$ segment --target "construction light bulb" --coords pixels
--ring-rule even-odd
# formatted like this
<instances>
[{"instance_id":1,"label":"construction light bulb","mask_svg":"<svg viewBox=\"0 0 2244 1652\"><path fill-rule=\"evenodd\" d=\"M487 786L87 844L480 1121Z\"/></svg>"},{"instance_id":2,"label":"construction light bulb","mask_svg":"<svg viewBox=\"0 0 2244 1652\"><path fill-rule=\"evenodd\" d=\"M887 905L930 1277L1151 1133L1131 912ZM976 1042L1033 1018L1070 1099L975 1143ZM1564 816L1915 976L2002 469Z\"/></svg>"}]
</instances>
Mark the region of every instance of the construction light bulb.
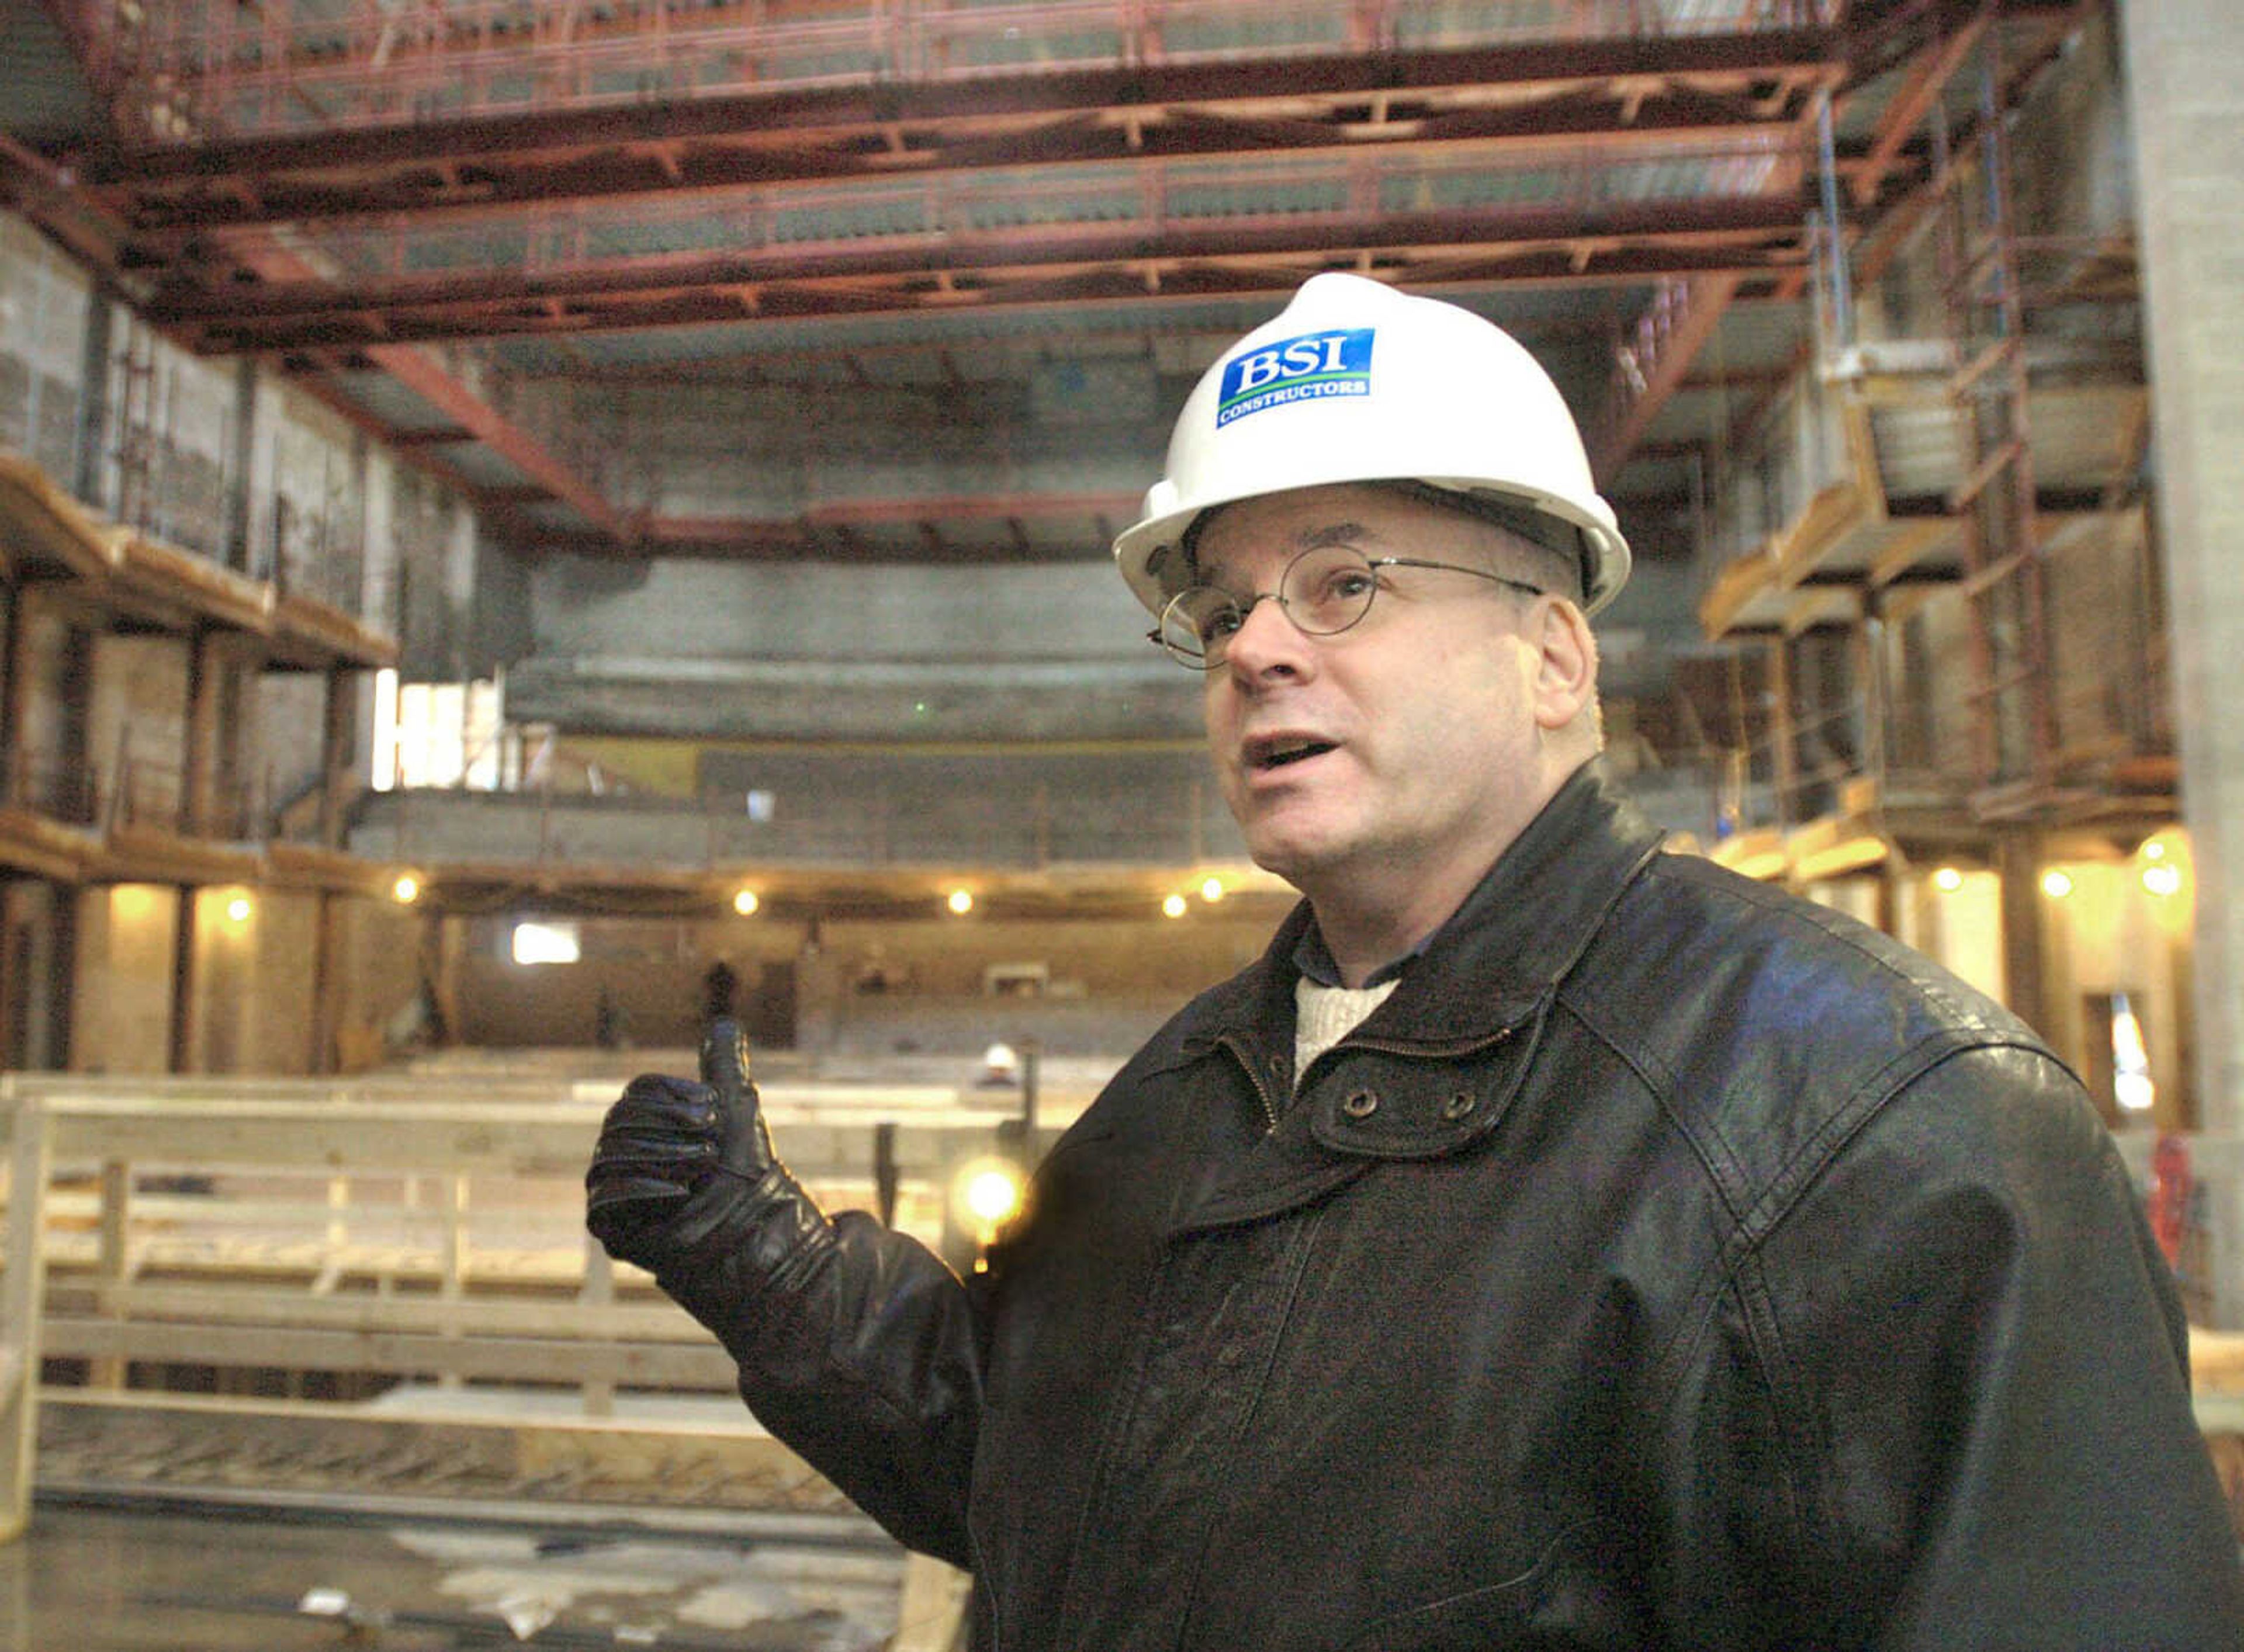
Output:
<instances>
[{"instance_id":1,"label":"construction light bulb","mask_svg":"<svg viewBox=\"0 0 2244 1652\"><path fill-rule=\"evenodd\" d=\"M2143 887L2153 896L2163 897L2173 896L2181 888L2182 877L2180 870L2171 864L2154 863L2145 868L2140 875Z\"/></svg>"},{"instance_id":2,"label":"construction light bulb","mask_svg":"<svg viewBox=\"0 0 2244 1652\"><path fill-rule=\"evenodd\" d=\"M1165 897L1161 909L1165 916L1171 918L1179 918L1185 915L1187 910L1187 903L1182 895L1172 893Z\"/></svg>"},{"instance_id":3,"label":"construction light bulb","mask_svg":"<svg viewBox=\"0 0 2244 1652\"><path fill-rule=\"evenodd\" d=\"M1935 888L1943 893L1952 894L1960 890L1964 884L1964 875L1957 868L1944 865L1935 871L1932 879Z\"/></svg>"},{"instance_id":4,"label":"construction light bulb","mask_svg":"<svg viewBox=\"0 0 2244 1652\"><path fill-rule=\"evenodd\" d=\"M253 911L252 903L247 896L238 895L231 898L226 909L228 918L237 924L247 923Z\"/></svg>"},{"instance_id":5,"label":"construction light bulb","mask_svg":"<svg viewBox=\"0 0 2244 1652\"><path fill-rule=\"evenodd\" d=\"M2053 899L2062 899L2072 893L2075 886L2070 875L2059 869L2052 868L2045 873L2041 880L2041 889L2045 895Z\"/></svg>"},{"instance_id":6,"label":"construction light bulb","mask_svg":"<svg viewBox=\"0 0 2244 1652\"><path fill-rule=\"evenodd\" d=\"M1220 878L1210 877L1204 881L1199 890L1204 901L1212 904L1220 901L1226 893L1224 886Z\"/></svg>"},{"instance_id":7,"label":"construction light bulb","mask_svg":"<svg viewBox=\"0 0 2244 1652\"><path fill-rule=\"evenodd\" d=\"M737 892L733 899L732 905L736 913L744 917L754 916L760 909L760 897L752 890L743 888Z\"/></svg>"},{"instance_id":8,"label":"construction light bulb","mask_svg":"<svg viewBox=\"0 0 2244 1652\"><path fill-rule=\"evenodd\" d=\"M990 1157L977 1160L959 1169L951 1183L951 1210L959 1225L972 1232L978 1244L986 1245L995 1241L1000 1229L1022 1210L1025 1189L1025 1175L1018 1165L1004 1158Z\"/></svg>"},{"instance_id":9,"label":"construction light bulb","mask_svg":"<svg viewBox=\"0 0 2244 1652\"><path fill-rule=\"evenodd\" d=\"M393 884L392 893L395 899L401 904L411 904L416 900L420 891L420 886L416 879L409 874L401 874Z\"/></svg>"},{"instance_id":10,"label":"construction light bulb","mask_svg":"<svg viewBox=\"0 0 2244 1652\"><path fill-rule=\"evenodd\" d=\"M951 890L946 903L950 913L962 916L971 911L975 903L972 893L963 888Z\"/></svg>"},{"instance_id":11,"label":"construction light bulb","mask_svg":"<svg viewBox=\"0 0 2244 1652\"><path fill-rule=\"evenodd\" d=\"M993 1168L978 1173L969 1183L964 1193L964 1203L977 1221L990 1227L998 1226L1018 1208L1019 1190L1016 1179L1004 1171Z\"/></svg>"}]
</instances>

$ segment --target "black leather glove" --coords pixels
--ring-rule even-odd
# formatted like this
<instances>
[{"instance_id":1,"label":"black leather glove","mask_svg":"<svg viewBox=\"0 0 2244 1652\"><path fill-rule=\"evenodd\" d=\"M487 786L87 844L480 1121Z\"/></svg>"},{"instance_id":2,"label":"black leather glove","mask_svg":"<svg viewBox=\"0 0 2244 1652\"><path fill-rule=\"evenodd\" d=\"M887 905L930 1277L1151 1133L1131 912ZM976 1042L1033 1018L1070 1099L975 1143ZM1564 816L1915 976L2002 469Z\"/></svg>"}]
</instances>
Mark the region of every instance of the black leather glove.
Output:
<instances>
[{"instance_id":1,"label":"black leather glove","mask_svg":"<svg viewBox=\"0 0 2244 1652\"><path fill-rule=\"evenodd\" d=\"M701 1083L657 1074L633 1079L607 1114L586 1176L588 1229L612 1256L649 1269L669 1288L692 1285L692 1276L727 1259L772 1269L826 1230L826 1218L777 1159L761 1115L759 1097L748 1078L746 1041L732 1019L713 1021L701 1048Z\"/></svg>"}]
</instances>

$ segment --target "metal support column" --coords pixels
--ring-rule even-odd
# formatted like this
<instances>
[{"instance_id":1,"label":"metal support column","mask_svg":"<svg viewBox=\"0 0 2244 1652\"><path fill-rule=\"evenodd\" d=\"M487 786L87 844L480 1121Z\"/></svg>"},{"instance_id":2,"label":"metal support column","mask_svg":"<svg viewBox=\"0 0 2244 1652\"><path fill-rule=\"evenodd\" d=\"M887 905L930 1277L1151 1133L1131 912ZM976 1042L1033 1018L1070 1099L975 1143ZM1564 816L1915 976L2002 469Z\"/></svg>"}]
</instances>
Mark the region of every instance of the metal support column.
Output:
<instances>
[{"instance_id":1,"label":"metal support column","mask_svg":"<svg viewBox=\"0 0 2244 1652\"><path fill-rule=\"evenodd\" d=\"M193 885L175 886L176 910L173 944L167 1070L175 1075L196 1071L194 1042L198 978L196 944L198 892Z\"/></svg>"},{"instance_id":2,"label":"metal support column","mask_svg":"<svg viewBox=\"0 0 2244 1652\"><path fill-rule=\"evenodd\" d=\"M226 563L235 570L247 570L251 565L251 544L258 376L254 360L246 355L239 362L236 373L236 393L226 494Z\"/></svg>"},{"instance_id":3,"label":"metal support column","mask_svg":"<svg viewBox=\"0 0 2244 1652\"><path fill-rule=\"evenodd\" d=\"M110 418L110 358L116 302L108 287L98 283L90 296L79 370L79 404L74 437L72 491L79 499L99 504Z\"/></svg>"},{"instance_id":4,"label":"metal support column","mask_svg":"<svg viewBox=\"0 0 2244 1652\"><path fill-rule=\"evenodd\" d=\"M207 626L197 626L186 641L186 714L181 759L180 830L189 836L210 836L216 830L216 756L220 737L219 725L224 664L218 653L217 633Z\"/></svg>"},{"instance_id":5,"label":"metal support column","mask_svg":"<svg viewBox=\"0 0 2244 1652\"><path fill-rule=\"evenodd\" d=\"M2046 1039L2058 1035L2048 999L2048 963L2044 908L2039 885L2043 849L2042 834L2022 829L1999 830L1995 845L1995 867L1999 877L2002 946L2007 1007Z\"/></svg>"},{"instance_id":6,"label":"metal support column","mask_svg":"<svg viewBox=\"0 0 2244 1652\"><path fill-rule=\"evenodd\" d=\"M348 669L336 666L325 674L318 824L319 843L327 849L342 849L346 826L344 805L352 761L355 714L355 676Z\"/></svg>"},{"instance_id":7,"label":"metal support column","mask_svg":"<svg viewBox=\"0 0 2244 1652\"><path fill-rule=\"evenodd\" d=\"M341 1071L340 1034L345 996L342 958L348 940L346 901L331 890L322 890L315 897L311 1025L308 1031L308 1071L318 1075Z\"/></svg>"},{"instance_id":8,"label":"metal support column","mask_svg":"<svg viewBox=\"0 0 2244 1652\"><path fill-rule=\"evenodd\" d=\"M12 807L23 804L28 795L25 734L30 692L30 673L25 669L30 622L37 605L37 586L18 585L10 591L4 659L0 659L0 806Z\"/></svg>"}]
</instances>

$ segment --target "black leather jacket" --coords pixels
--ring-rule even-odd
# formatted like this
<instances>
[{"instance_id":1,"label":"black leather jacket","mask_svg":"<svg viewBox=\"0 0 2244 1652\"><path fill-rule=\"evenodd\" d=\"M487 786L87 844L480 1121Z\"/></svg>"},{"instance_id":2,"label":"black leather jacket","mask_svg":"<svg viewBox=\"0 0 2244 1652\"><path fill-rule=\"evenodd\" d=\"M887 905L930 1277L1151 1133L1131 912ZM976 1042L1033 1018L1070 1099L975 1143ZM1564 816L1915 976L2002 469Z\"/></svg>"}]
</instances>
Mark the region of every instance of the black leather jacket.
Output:
<instances>
[{"instance_id":1,"label":"black leather jacket","mask_svg":"<svg viewBox=\"0 0 2244 1652\"><path fill-rule=\"evenodd\" d=\"M1848 920L1658 844L1592 765L1572 779L1369 1019L1293 1083L1294 915L1259 965L1199 998L1136 1056L1044 1161L1026 1225L970 1292L915 1244L849 1215L774 1259L666 1282L727 1338L755 1412L903 1540L977 1572L977 1646L1004 1652L1138 1649L2011 1649L2234 1652L2244 1641L2236 1546L2189 1406L2183 1320L2118 1159L2078 1085L2024 1026L1915 954Z\"/></svg>"}]
</instances>

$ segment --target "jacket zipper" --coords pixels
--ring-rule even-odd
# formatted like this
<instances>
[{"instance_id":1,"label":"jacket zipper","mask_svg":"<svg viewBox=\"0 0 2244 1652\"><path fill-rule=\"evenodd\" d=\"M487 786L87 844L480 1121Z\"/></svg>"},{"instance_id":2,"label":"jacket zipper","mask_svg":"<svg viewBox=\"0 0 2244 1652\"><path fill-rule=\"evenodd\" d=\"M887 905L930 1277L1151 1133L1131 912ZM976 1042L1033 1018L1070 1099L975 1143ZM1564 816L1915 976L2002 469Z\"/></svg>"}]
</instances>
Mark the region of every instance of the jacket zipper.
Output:
<instances>
[{"instance_id":1,"label":"jacket zipper","mask_svg":"<svg viewBox=\"0 0 2244 1652\"><path fill-rule=\"evenodd\" d=\"M1254 1090L1265 1118L1264 1135L1274 1133L1280 1122L1281 1109L1264 1080L1261 1068L1240 1041L1232 1036L1225 1035L1220 1040L1242 1069Z\"/></svg>"}]
</instances>

